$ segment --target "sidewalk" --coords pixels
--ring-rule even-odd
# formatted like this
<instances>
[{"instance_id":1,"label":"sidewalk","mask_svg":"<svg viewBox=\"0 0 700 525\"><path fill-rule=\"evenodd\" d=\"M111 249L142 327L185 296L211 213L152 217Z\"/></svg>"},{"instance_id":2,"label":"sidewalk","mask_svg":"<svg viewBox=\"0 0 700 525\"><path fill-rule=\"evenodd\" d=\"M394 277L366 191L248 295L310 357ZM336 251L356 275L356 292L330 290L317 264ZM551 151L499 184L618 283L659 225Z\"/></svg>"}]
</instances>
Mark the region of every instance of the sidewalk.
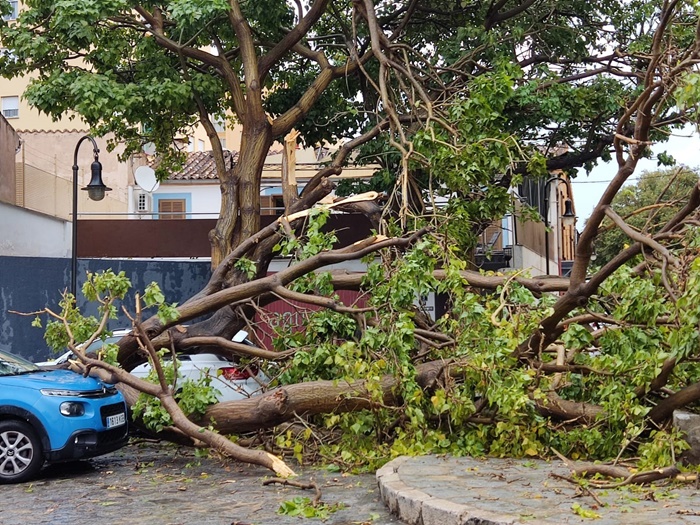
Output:
<instances>
[{"instance_id":1,"label":"sidewalk","mask_svg":"<svg viewBox=\"0 0 700 525\"><path fill-rule=\"evenodd\" d=\"M590 489L595 497L573 484L551 475L571 476L569 470L560 462L547 462L536 460L479 459L430 456L412 458L400 457L388 463L376 473L382 499L390 509L409 525L506 525L522 523L544 524L653 525L700 524L700 490L693 485L677 488L661 484L654 486L628 486L613 490Z\"/></svg>"}]
</instances>

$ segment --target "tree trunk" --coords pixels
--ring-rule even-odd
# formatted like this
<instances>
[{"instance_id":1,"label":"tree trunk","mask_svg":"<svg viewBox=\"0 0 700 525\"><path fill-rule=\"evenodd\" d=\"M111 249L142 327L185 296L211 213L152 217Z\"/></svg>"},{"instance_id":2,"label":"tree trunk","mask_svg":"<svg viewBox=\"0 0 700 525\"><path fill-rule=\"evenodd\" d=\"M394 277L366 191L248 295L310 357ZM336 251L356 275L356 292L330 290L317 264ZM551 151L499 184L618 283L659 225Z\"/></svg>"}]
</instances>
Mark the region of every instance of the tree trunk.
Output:
<instances>
[{"instance_id":1,"label":"tree trunk","mask_svg":"<svg viewBox=\"0 0 700 525\"><path fill-rule=\"evenodd\" d=\"M215 421L215 429L224 434L248 432L273 427L299 416L306 416L325 413L340 413L371 408L379 403L389 406L397 406L401 401L394 391L402 379L387 375L382 378L380 382L383 393L382 400L371 400L364 379L350 382L338 381L316 381L284 386L271 391L265 394L238 401L223 402L209 407L201 422ZM422 388L430 388L434 386L435 380L447 367L448 363L440 361L421 364L417 370L417 381Z\"/></svg>"},{"instance_id":2,"label":"tree trunk","mask_svg":"<svg viewBox=\"0 0 700 525\"><path fill-rule=\"evenodd\" d=\"M238 159L232 171L221 182L222 199L219 217L215 229L210 232L210 240L212 247L212 268L216 268L221 262L241 241L250 237L260 229L260 189L263 167L273 141L270 123L265 119L244 127Z\"/></svg>"}]
</instances>

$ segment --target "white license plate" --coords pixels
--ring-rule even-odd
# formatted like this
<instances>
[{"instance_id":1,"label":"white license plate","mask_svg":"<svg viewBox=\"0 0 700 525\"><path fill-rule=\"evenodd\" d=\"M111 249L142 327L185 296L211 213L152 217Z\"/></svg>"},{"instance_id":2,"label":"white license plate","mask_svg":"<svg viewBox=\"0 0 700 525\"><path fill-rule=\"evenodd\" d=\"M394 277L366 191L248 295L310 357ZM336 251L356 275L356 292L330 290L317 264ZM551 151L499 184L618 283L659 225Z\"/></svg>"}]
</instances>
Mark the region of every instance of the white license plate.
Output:
<instances>
[{"instance_id":1,"label":"white license plate","mask_svg":"<svg viewBox=\"0 0 700 525\"><path fill-rule=\"evenodd\" d=\"M108 416L106 420L106 427L111 428L123 425L126 423L126 418L125 413L120 413L112 416Z\"/></svg>"}]
</instances>

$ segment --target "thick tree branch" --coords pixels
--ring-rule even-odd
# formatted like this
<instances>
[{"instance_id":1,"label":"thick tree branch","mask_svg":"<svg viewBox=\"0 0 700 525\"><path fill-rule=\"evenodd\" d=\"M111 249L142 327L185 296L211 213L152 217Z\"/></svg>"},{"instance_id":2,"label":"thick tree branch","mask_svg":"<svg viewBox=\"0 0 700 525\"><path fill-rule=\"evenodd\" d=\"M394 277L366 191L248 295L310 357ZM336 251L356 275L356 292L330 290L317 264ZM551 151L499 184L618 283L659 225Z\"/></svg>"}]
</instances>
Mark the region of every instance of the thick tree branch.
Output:
<instances>
[{"instance_id":1,"label":"thick tree branch","mask_svg":"<svg viewBox=\"0 0 700 525\"><path fill-rule=\"evenodd\" d=\"M613 209L606 205L604 212L629 238L654 250L661 254L665 258L675 265L679 264L677 259L670 253L670 251L650 237L639 232L630 227Z\"/></svg>"},{"instance_id":2,"label":"thick tree branch","mask_svg":"<svg viewBox=\"0 0 700 525\"><path fill-rule=\"evenodd\" d=\"M673 416L673 411L700 401L700 382L688 386L682 389L659 402L648 414L648 419L658 427L664 425Z\"/></svg>"},{"instance_id":3,"label":"thick tree branch","mask_svg":"<svg viewBox=\"0 0 700 525\"><path fill-rule=\"evenodd\" d=\"M519 2L519 5L503 12L499 12L499 9L507 2L499 2L499 4L493 7L493 11L489 10L487 18L484 24L484 26L487 31L491 30L494 26L502 22L510 19L520 14L525 11L534 4L537 0L526 0Z\"/></svg>"},{"instance_id":4,"label":"thick tree branch","mask_svg":"<svg viewBox=\"0 0 700 525\"><path fill-rule=\"evenodd\" d=\"M306 14L292 30L287 33L283 39L263 56L260 59L258 68L261 81L265 81L270 69L280 60L298 43L305 37L326 11L330 0L315 0Z\"/></svg>"},{"instance_id":5,"label":"thick tree branch","mask_svg":"<svg viewBox=\"0 0 700 525\"><path fill-rule=\"evenodd\" d=\"M156 315L143 323L145 333L151 338L159 334L166 328L189 320L231 304L271 291L277 286L283 286L302 276L322 267L345 261L360 259L366 255L389 247L406 248L427 232L424 228L405 238L393 238L373 237L344 248L321 253L313 257L299 262L272 275L260 278L252 282L245 282L233 287L213 292L209 295L193 298L177 308L179 315L177 320L164 325ZM130 370L140 362L134 348L127 344L120 346L119 362L125 369Z\"/></svg>"},{"instance_id":6,"label":"thick tree branch","mask_svg":"<svg viewBox=\"0 0 700 525\"><path fill-rule=\"evenodd\" d=\"M534 399L536 407L539 413L545 416L565 421L575 421L581 424L592 425L603 412L602 407L587 403L570 401L563 399L557 394L553 392L549 392L544 400Z\"/></svg>"},{"instance_id":7,"label":"thick tree branch","mask_svg":"<svg viewBox=\"0 0 700 525\"><path fill-rule=\"evenodd\" d=\"M272 351L235 342L225 338L216 336L191 336L182 340L179 345L183 348L200 347L217 347L217 353L225 353L226 355L252 357L273 361L277 361L286 359L296 353L296 349L278 352ZM220 352L220 348L226 351L227 352Z\"/></svg>"},{"instance_id":8,"label":"thick tree branch","mask_svg":"<svg viewBox=\"0 0 700 525\"><path fill-rule=\"evenodd\" d=\"M316 414L331 413L340 413L382 406L397 406L401 401L396 392L396 387L403 378L386 375L381 378L379 387L384 396L380 399L374 399L368 390L366 380L344 381L316 381L284 386L261 395L242 400L224 402L210 407L203 417L202 421L216 420L218 429L223 433L240 433L273 427L299 416L305 417ZM450 367L449 363L440 361L418 365L416 379L419 385L429 389L437 377Z\"/></svg>"}]
</instances>

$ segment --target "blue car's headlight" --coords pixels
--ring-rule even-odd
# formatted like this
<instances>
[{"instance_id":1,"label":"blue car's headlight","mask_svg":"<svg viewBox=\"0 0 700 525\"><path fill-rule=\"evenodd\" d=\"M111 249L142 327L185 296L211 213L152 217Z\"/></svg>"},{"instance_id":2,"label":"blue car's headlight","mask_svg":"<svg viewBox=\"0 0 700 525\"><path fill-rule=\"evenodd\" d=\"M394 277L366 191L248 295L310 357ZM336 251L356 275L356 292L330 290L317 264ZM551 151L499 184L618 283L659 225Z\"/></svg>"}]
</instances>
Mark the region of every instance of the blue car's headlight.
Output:
<instances>
[{"instance_id":1,"label":"blue car's headlight","mask_svg":"<svg viewBox=\"0 0 700 525\"><path fill-rule=\"evenodd\" d=\"M68 417L74 417L81 416L85 414L85 408L83 404L79 402L71 401L67 401L60 404L59 410L61 414Z\"/></svg>"},{"instance_id":2,"label":"blue car's headlight","mask_svg":"<svg viewBox=\"0 0 700 525\"><path fill-rule=\"evenodd\" d=\"M63 389L41 389L41 393L46 396L69 397L81 397L84 393L80 391Z\"/></svg>"},{"instance_id":3,"label":"blue car's headlight","mask_svg":"<svg viewBox=\"0 0 700 525\"><path fill-rule=\"evenodd\" d=\"M117 394L117 389L112 385L102 385L99 389L87 391L63 389L42 389L40 390L42 394L47 396L68 397L93 398L103 398L112 396Z\"/></svg>"}]
</instances>

